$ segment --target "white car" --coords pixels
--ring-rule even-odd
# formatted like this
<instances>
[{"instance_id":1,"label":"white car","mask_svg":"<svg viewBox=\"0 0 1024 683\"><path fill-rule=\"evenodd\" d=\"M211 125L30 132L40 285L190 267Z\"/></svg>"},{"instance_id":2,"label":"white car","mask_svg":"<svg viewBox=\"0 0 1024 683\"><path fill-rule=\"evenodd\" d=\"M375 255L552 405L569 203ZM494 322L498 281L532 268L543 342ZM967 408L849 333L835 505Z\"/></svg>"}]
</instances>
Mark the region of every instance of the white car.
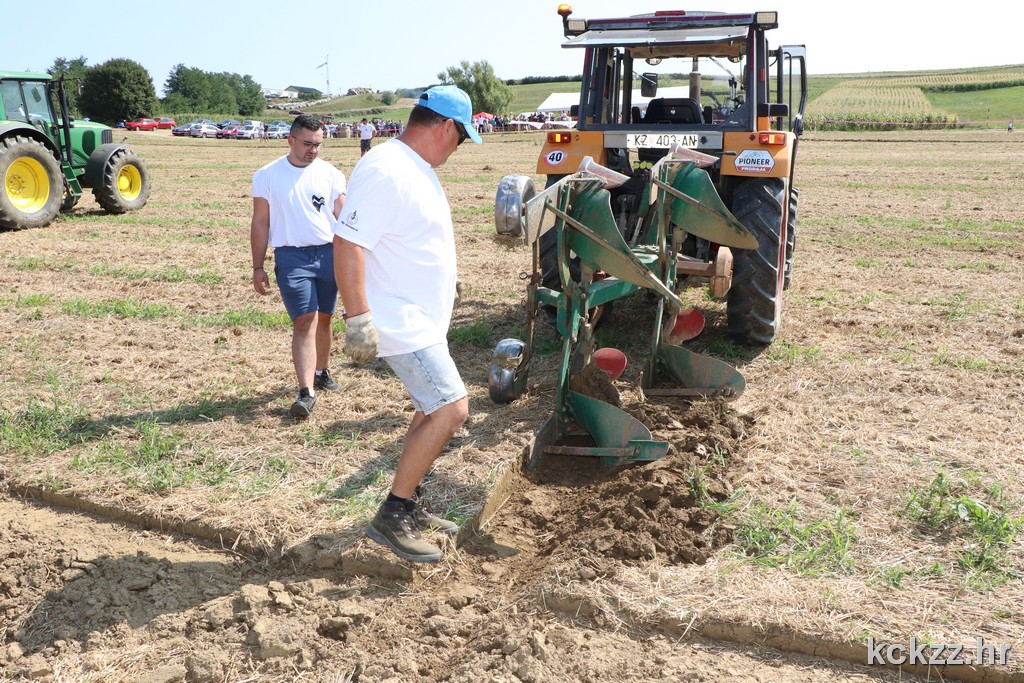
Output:
<instances>
[{"instance_id":1,"label":"white car","mask_svg":"<svg viewBox=\"0 0 1024 683\"><path fill-rule=\"evenodd\" d=\"M290 132L290 127L286 126L272 126L267 129L267 137L270 139L286 139Z\"/></svg>"},{"instance_id":2,"label":"white car","mask_svg":"<svg viewBox=\"0 0 1024 683\"><path fill-rule=\"evenodd\" d=\"M252 125L244 125L236 131L235 139L257 139L261 137L262 129Z\"/></svg>"},{"instance_id":3,"label":"white car","mask_svg":"<svg viewBox=\"0 0 1024 683\"><path fill-rule=\"evenodd\" d=\"M220 129L216 125L204 123L193 125L190 131L191 137L198 137L203 138L212 137L216 137L217 133Z\"/></svg>"}]
</instances>

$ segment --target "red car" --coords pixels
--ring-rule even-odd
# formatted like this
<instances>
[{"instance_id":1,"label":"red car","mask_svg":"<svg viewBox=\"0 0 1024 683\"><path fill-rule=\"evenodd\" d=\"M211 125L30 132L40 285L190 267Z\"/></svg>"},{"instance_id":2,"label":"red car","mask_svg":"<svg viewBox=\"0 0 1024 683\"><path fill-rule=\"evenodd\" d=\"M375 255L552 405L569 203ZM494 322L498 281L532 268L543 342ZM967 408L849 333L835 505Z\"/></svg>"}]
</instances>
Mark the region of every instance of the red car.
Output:
<instances>
[{"instance_id":1,"label":"red car","mask_svg":"<svg viewBox=\"0 0 1024 683\"><path fill-rule=\"evenodd\" d=\"M151 118L140 118L142 117L126 122L125 126L128 130L141 131L154 131L158 126L157 121Z\"/></svg>"},{"instance_id":2,"label":"red car","mask_svg":"<svg viewBox=\"0 0 1024 683\"><path fill-rule=\"evenodd\" d=\"M157 119L157 129L172 129L177 126L176 122L174 118L166 117L162 117Z\"/></svg>"},{"instance_id":3,"label":"red car","mask_svg":"<svg viewBox=\"0 0 1024 683\"><path fill-rule=\"evenodd\" d=\"M219 138L233 138L237 136L237 131L241 128L241 124L230 124L221 129L217 130L216 137Z\"/></svg>"}]
</instances>

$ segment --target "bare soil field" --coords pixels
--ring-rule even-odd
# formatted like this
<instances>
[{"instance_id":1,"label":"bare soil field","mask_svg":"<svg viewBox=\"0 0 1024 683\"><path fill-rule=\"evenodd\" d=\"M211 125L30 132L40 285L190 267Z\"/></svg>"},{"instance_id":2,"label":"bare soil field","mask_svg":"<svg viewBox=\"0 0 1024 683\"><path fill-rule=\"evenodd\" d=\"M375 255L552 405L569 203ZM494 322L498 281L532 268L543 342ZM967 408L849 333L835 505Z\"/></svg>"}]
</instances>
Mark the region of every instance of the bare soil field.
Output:
<instances>
[{"instance_id":1,"label":"bare soil field","mask_svg":"<svg viewBox=\"0 0 1024 683\"><path fill-rule=\"evenodd\" d=\"M1024 140L1003 131L811 133L798 152L799 219L793 286L786 292L781 337L768 349L737 346L724 337L724 304L689 292L708 317L708 330L690 345L738 365L748 388L736 402L639 400L634 388L654 314L643 294L617 304L599 339L626 351L631 363L617 384L624 406L672 446L663 461L608 470L581 458L546 458L536 469L523 468L524 452L551 408L560 350L553 333L541 330L528 393L509 406L488 399L486 368L496 341L523 334L526 248L494 233L492 207L498 180L508 173L532 175L541 139L529 134L487 136L483 146L464 145L438 173L452 203L465 294L452 322L451 347L471 394L471 418L434 468L425 498L432 509L464 527L438 566L414 567L364 538L361 531L386 492L412 410L399 382L381 367L347 363L339 324L332 366L342 390L322 397L308 422L287 415L295 390L289 354L289 326L278 295L260 299L251 289L248 244L251 173L286 151L284 141L178 140L162 133L128 133L154 177L150 204L136 215L106 216L89 196L47 229L0 234L0 680L173 682L244 681L698 681L1021 680L1024 675L1024 429L1021 418L1024 399ZM970 658L978 640L1010 647L1007 662L972 666L868 666L869 643L965 645ZM359 156L355 140L331 140L321 155L349 174Z\"/></svg>"}]
</instances>

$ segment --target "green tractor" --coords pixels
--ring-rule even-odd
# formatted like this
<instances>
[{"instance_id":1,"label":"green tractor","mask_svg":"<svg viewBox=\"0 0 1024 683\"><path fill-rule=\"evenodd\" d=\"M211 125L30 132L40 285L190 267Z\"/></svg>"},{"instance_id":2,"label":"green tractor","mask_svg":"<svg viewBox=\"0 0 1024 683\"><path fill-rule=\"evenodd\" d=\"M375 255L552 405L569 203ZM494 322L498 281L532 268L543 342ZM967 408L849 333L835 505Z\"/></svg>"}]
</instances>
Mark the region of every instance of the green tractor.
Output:
<instances>
[{"instance_id":1,"label":"green tractor","mask_svg":"<svg viewBox=\"0 0 1024 683\"><path fill-rule=\"evenodd\" d=\"M150 191L150 179L144 161L125 144L113 142L113 130L105 125L72 119L69 115L63 80L55 80L48 74L0 71L0 227L11 229L42 227L50 224L60 211L68 211L76 205L85 188L91 188L98 204L107 212L117 214L140 209L146 204Z\"/></svg>"}]
</instances>

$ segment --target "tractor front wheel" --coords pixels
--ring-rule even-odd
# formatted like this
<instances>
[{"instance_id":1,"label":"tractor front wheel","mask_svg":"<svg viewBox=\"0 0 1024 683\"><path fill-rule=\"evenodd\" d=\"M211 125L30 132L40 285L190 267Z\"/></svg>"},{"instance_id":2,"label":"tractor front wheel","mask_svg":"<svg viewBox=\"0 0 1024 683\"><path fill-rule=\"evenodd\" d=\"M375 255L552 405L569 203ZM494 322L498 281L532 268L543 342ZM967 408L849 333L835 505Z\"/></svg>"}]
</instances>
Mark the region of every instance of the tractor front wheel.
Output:
<instances>
[{"instance_id":1,"label":"tractor front wheel","mask_svg":"<svg viewBox=\"0 0 1024 683\"><path fill-rule=\"evenodd\" d=\"M734 249L733 279L727 302L728 332L748 344L769 344L775 339L780 325L786 256L786 244L783 232L783 210L786 200L786 183L782 178L748 179L734 189L732 213L759 240L757 249Z\"/></svg>"},{"instance_id":2,"label":"tractor front wheel","mask_svg":"<svg viewBox=\"0 0 1024 683\"><path fill-rule=\"evenodd\" d=\"M50 224L59 212L63 195L63 176L57 158L41 143L28 137L12 136L0 141L0 227L16 229L42 227Z\"/></svg>"},{"instance_id":3,"label":"tractor front wheel","mask_svg":"<svg viewBox=\"0 0 1024 683\"><path fill-rule=\"evenodd\" d=\"M150 191L150 179L147 167L139 155L123 147L111 155L104 166L99 184L93 188L93 194L98 204L106 211L113 214L119 214L140 209L146 204Z\"/></svg>"}]
</instances>

